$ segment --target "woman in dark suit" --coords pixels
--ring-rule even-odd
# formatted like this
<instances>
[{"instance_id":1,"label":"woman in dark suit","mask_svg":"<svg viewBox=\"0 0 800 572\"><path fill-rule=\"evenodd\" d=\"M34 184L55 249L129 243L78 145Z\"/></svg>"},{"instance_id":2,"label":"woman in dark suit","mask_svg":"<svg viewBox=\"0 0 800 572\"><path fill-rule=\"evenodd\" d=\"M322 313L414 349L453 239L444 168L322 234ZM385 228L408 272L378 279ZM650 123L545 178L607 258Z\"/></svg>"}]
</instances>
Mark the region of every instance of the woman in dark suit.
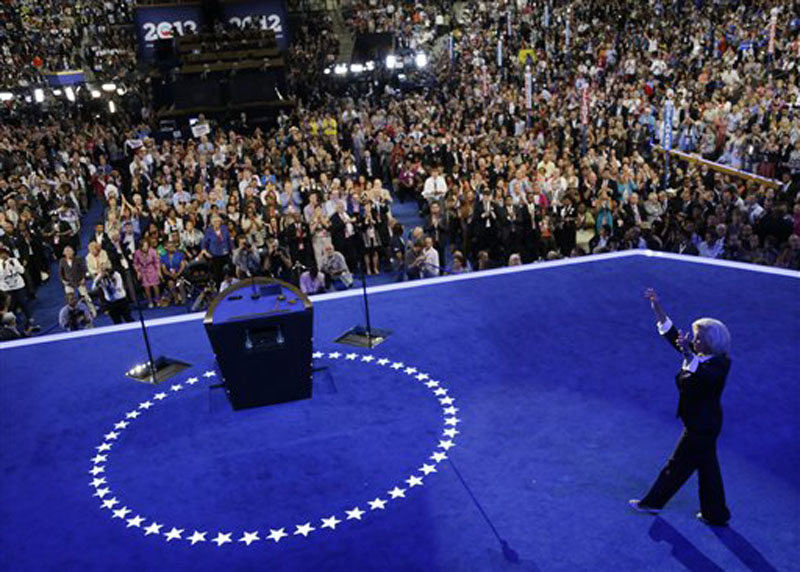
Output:
<instances>
[{"instance_id":1,"label":"woman in dark suit","mask_svg":"<svg viewBox=\"0 0 800 572\"><path fill-rule=\"evenodd\" d=\"M726 326L718 320L707 318L696 320L692 325L693 338L675 327L664 311L654 289L647 289L645 293L657 318L659 332L684 358L681 369L676 377L676 383L680 394L677 415L683 421L684 429L675 450L649 491L641 500L635 499L628 502L635 511L657 514L694 472L698 470L700 503L701 511L696 515L704 523L715 526L726 526L730 518L730 513L726 505L723 484L716 451L716 442L722 427L722 410L720 400L730 366L730 335Z\"/></svg>"}]
</instances>

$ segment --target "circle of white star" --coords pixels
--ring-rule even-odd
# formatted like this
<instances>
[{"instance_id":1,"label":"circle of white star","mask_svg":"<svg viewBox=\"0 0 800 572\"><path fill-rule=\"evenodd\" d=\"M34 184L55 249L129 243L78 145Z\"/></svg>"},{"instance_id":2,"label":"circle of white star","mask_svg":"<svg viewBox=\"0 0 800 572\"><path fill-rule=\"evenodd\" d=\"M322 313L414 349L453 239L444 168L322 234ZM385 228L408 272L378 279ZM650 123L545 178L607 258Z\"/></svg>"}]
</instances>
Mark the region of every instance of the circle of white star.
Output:
<instances>
[{"instance_id":1,"label":"circle of white star","mask_svg":"<svg viewBox=\"0 0 800 572\"><path fill-rule=\"evenodd\" d=\"M165 401L201 385L201 376L206 382L217 376L217 372L210 370L165 387L125 414L103 438L92 454L89 485L100 502L99 508L106 511L110 518L119 520L142 535L158 538L167 543L175 541L184 545L193 546L211 543L218 547L249 546L266 542L278 544L282 539L306 539L317 534L325 534L353 521L361 521L375 511L382 512L395 501L405 499L415 488L424 486L426 478L437 471L438 465L448 458L448 451L455 446L455 437L460 433L458 411L454 399L440 381L408 364L372 354L315 351L312 355L314 360L329 360L375 366L406 376L412 382L428 389L441 407L443 426L438 443L431 454L416 471L400 480L394 487L384 489L374 498L352 508L348 507L330 516L277 528L249 531L196 530L186 526L182 528L158 522L135 512L117 497L105 474L109 458L124 438L129 426L140 424L150 411L163 407Z\"/></svg>"}]
</instances>

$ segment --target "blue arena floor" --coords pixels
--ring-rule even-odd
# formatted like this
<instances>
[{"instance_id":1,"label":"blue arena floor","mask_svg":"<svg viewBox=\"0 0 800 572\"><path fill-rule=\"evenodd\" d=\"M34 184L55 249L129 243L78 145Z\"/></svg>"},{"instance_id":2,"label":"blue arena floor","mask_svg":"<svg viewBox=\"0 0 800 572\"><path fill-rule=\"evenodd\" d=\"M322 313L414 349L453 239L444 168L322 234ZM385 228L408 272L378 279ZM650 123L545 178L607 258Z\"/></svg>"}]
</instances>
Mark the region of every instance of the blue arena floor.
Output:
<instances>
[{"instance_id":1,"label":"blue arena floor","mask_svg":"<svg viewBox=\"0 0 800 572\"><path fill-rule=\"evenodd\" d=\"M371 300L372 324L395 333L376 350L352 350L331 340L362 319L362 300L348 292L315 300L315 345L319 364L330 368L315 376L313 400L233 413L215 382L213 357L200 320L192 319L149 327L155 351L192 363L190 370L155 388L127 380L122 373L144 356L139 331L124 328L3 348L0 360L0 568L4 570L748 570L797 570L800 551L800 396L797 385L800 342L800 277L629 253L617 256L546 264L467 277L375 288ZM733 364L723 402L726 418L718 449L732 518L729 528L711 529L697 521L697 483L693 477L659 517L630 514L626 501L645 492L680 435L673 378L680 358L658 337L643 288L656 287L675 323L687 328L696 317L710 315L726 321L733 335Z\"/></svg>"}]
</instances>

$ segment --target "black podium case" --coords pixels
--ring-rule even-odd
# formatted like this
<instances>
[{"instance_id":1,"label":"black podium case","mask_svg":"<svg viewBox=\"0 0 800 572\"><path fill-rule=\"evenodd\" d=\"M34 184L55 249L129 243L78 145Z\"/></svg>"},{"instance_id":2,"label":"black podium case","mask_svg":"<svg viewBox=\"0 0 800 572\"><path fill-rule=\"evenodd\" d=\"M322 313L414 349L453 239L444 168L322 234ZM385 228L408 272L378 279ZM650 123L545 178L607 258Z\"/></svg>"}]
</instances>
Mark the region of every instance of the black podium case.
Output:
<instances>
[{"instance_id":1,"label":"black podium case","mask_svg":"<svg viewBox=\"0 0 800 572\"><path fill-rule=\"evenodd\" d=\"M235 410L308 398L312 395L312 339L313 313L310 299L296 287L281 281L263 278L254 278L236 283L219 294L209 308L204 319L204 325L218 363L227 395Z\"/></svg>"}]
</instances>

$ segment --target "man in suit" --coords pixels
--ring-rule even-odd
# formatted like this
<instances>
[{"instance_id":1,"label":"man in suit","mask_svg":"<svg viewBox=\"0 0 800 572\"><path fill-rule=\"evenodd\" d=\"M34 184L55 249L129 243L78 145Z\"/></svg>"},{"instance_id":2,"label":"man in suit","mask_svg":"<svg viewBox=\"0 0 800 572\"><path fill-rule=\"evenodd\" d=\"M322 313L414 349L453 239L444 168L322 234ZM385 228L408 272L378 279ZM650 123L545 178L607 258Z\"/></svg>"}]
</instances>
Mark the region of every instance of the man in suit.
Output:
<instances>
[{"instance_id":1,"label":"man in suit","mask_svg":"<svg viewBox=\"0 0 800 572\"><path fill-rule=\"evenodd\" d=\"M623 217L626 229L640 224L646 220L647 215L642 204L639 203L639 198L638 193L632 192L628 197L628 201L623 206Z\"/></svg>"},{"instance_id":2,"label":"man in suit","mask_svg":"<svg viewBox=\"0 0 800 572\"><path fill-rule=\"evenodd\" d=\"M694 339L676 328L664 311L654 289L647 289L645 293L657 318L659 332L684 358L681 369L675 379L680 394L677 415L683 423L684 430L674 452L648 492L641 500L635 499L629 501L629 505L636 511L656 515L696 470L699 478L700 512L696 515L703 523L714 526L726 526L730 518L730 512L726 505L723 484L716 452L716 442L722 427L722 411L720 399L731 364L729 356L730 334L722 322L709 318L697 319L692 326Z\"/></svg>"}]
</instances>

